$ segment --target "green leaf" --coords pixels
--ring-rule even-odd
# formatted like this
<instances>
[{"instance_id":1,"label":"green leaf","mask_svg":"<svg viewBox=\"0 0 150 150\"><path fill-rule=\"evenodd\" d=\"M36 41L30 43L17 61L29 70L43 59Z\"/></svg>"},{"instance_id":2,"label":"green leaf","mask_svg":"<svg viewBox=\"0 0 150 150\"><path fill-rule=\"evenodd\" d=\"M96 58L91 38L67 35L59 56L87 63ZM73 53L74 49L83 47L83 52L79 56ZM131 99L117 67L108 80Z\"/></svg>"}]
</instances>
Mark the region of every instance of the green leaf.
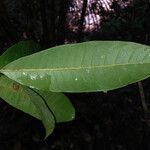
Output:
<instances>
[{"instance_id":1,"label":"green leaf","mask_svg":"<svg viewBox=\"0 0 150 150\"><path fill-rule=\"evenodd\" d=\"M0 93L0 97L8 103L14 107L19 109L27 113L36 118L40 119L40 117L37 110L34 105L31 101L32 95L31 95L26 91L26 87L25 87L6 77L0 75L0 85L1 89ZM39 51L40 47L39 45L32 41L22 41L20 42L15 44L6 50L0 57L0 68L4 67L4 66L13 61L19 58L33 53L37 51ZM16 89L15 91L15 87L19 89L18 90ZM8 94L9 93L11 94Z\"/></svg>"},{"instance_id":2,"label":"green leaf","mask_svg":"<svg viewBox=\"0 0 150 150\"><path fill-rule=\"evenodd\" d=\"M42 120L43 123L46 130L46 137L50 134L51 134L55 126L55 120L53 115L44 102L42 97L30 89L24 86L23 86L16 82L2 75L0 75L0 89L1 87L0 93L0 97L4 100L9 104L18 109L38 119ZM1 68L14 60L27 55L31 54L40 50L40 46L34 42L32 41L23 41L21 42L20 42L7 49L0 57L0 68Z\"/></svg>"},{"instance_id":3,"label":"green leaf","mask_svg":"<svg viewBox=\"0 0 150 150\"><path fill-rule=\"evenodd\" d=\"M36 43L32 41L22 41L20 42L15 44L6 50L0 57L0 68L1 68L11 62L19 58L27 55L32 54L39 51L40 50L40 46Z\"/></svg>"},{"instance_id":4,"label":"green leaf","mask_svg":"<svg viewBox=\"0 0 150 150\"><path fill-rule=\"evenodd\" d=\"M50 102L48 102L49 106L51 106L56 115L55 117L57 118L58 122L68 121L74 118L74 109L71 103L67 97L64 94L60 93L56 93L49 92L45 93L45 94L49 96L45 99ZM32 41L22 41L18 43L9 48L5 51L1 57L0 66L2 67L14 60L24 56L27 55L31 54L37 51L39 51L40 47L39 45ZM17 103L18 101L17 95L14 95L13 102L15 103L14 107L17 107L17 104L19 105L18 108L21 104L21 106L24 106L24 102L20 101L19 100L19 104ZM10 85L14 82L5 77L5 81L3 82L5 85L5 89L7 89L7 87L5 83L4 82L8 83L12 83L8 86L12 87L12 85ZM30 105L30 107L35 107L30 104L30 100L29 102L28 100L26 105ZM23 108L21 108L19 109L24 111ZM17 84L21 87L22 86L17 83L15 84ZM59 108L62 109L64 110L59 110ZM68 109L67 111L64 109ZM21 88L24 89L24 87ZM8 95L4 96L7 97L7 96ZM27 91L22 91L25 92ZM42 93L43 95L43 92L41 92ZM40 119L39 116L38 118ZM45 95L44 96L45 98ZM32 113L31 114L32 116Z\"/></svg>"},{"instance_id":5,"label":"green leaf","mask_svg":"<svg viewBox=\"0 0 150 150\"><path fill-rule=\"evenodd\" d=\"M41 96L40 97L37 93L26 87L22 86L16 82L11 80L6 77L2 75L1 77L0 75L0 97L6 101L7 103L16 108L38 119L42 120L43 123L46 130L46 137L50 134L51 134L54 128L55 124L54 116L53 115L44 102Z\"/></svg>"},{"instance_id":6,"label":"green leaf","mask_svg":"<svg viewBox=\"0 0 150 150\"><path fill-rule=\"evenodd\" d=\"M34 98L32 94L28 92L27 87L23 86L16 82L10 79L5 76L1 75L0 78L0 97L9 104L14 107L36 118L42 120L41 116L39 114L39 106L37 109L35 106L33 102L32 102ZM53 113L56 119L56 122L62 122L71 121L75 116L75 111L73 106L69 100L65 95L61 93L57 93L40 91L35 91L38 92L42 101L46 101L47 104L50 109Z\"/></svg>"},{"instance_id":7,"label":"green leaf","mask_svg":"<svg viewBox=\"0 0 150 150\"><path fill-rule=\"evenodd\" d=\"M24 112L29 114L34 117L38 119L40 119L40 117L37 110L32 102L31 103L32 95L26 91L27 88L12 80L4 76L0 75L0 86L1 88L0 93L0 97L8 103L14 107ZM22 41L16 44L15 44L6 50L0 57L0 68L4 67L4 66L18 58L31 54L37 51L39 51L40 47L39 45L32 41Z\"/></svg>"},{"instance_id":8,"label":"green leaf","mask_svg":"<svg viewBox=\"0 0 150 150\"><path fill-rule=\"evenodd\" d=\"M37 93L28 88L27 91L33 95L35 97L31 99L31 100L34 104L38 110L39 113L42 120L42 122L46 130L46 134L45 139L53 132L55 125L55 119L51 111L47 106L45 102L43 101L42 97L39 97L41 96Z\"/></svg>"},{"instance_id":9,"label":"green leaf","mask_svg":"<svg viewBox=\"0 0 150 150\"><path fill-rule=\"evenodd\" d=\"M94 41L92 42L88 42L76 44L65 45L52 48L46 50L32 55L21 58L9 64L2 69L0 71L7 76L12 79L22 84L39 89L45 90L49 90L55 92L83 92L102 91L106 91L122 87L135 82L148 78L150 75L150 47L145 45L130 42L110 41Z\"/></svg>"},{"instance_id":10,"label":"green leaf","mask_svg":"<svg viewBox=\"0 0 150 150\"><path fill-rule=\"evenodd\" d=\"M16 108L23 111L24 112L31 115L32 116L38 119L41 119L37 109L34 105L31 100L32 99L34 98L32 94L31 93L27 91L27 87L22 86L16 82L12 80L11 80L5 76L1 75L3 76L0 76L0 97L6 101L7 103Z\"/></svg>"},{"instance_id":11,"label":"green leaf","mask_svg":"<svg viewBox=\"0 0 150 150\"><path fill-rule=\"evenodd\" d=\"M38 92L43 98L47 104L50 109L53 113L56 119L56 122L64 122L73 120L75 117L75 110L72 104L68 98L63 94L61 93L57 93L46 91L40 91L36 90L36 92Z\"/></svg>"}]
</instances>

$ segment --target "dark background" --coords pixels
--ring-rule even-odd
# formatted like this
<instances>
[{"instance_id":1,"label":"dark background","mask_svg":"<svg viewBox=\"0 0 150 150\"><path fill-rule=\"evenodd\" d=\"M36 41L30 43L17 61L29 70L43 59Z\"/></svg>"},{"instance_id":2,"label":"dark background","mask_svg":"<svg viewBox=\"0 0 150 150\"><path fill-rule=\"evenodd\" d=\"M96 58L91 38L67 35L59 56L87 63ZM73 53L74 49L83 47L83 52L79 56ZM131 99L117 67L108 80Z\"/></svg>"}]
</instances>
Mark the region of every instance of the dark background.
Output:
<instances>
[{"instance_id":1,"label":"dark background","mask_svg":"<svg viewBox=\"0 0 150 150\"><path fill-rule=\"evenodd\" d=\"M44 150L119 150L150 150L150 116L148 112L144 111L140 96L138 84L136 83L126 87L106 93L66 94L70 99L75 107L76 111L76 118L74 121L66 123L58 124L53 134L48 137L47 140L43 141L44 133L44 129L41 122L13 108L1 100L0 103L0 150L27 150L31 149ZM0 2L0 54L10 46L19 41L30 39L42 44L43 49L57 45L71 43L93 40L117 40L132 41L145 44L150 45L150 0L92 0L89 2L86 0L33 0L4 0ZM147 106L150 106L149 98L150 100L150 82L148 79L142 82Z\"/></svg>"}]
</instances>

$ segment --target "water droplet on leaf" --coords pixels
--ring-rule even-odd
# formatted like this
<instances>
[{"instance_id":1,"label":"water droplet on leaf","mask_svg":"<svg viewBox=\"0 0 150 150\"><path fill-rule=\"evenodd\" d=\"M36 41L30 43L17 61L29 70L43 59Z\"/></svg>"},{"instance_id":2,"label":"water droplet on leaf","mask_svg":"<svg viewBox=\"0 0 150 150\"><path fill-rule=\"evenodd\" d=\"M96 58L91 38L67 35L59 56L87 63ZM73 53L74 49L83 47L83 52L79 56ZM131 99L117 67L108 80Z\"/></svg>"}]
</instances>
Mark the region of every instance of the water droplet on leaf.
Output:
<instances>
[{"instance_id":1,"label":"water droplet on leaf","mask_svg":"<svg viewBox=\"0 0 150 150\"><path fill-rule=\"evenodd\" d=\"M75 78L75 82L76 81L79 79Z\"/></svg>"}]
</instances>

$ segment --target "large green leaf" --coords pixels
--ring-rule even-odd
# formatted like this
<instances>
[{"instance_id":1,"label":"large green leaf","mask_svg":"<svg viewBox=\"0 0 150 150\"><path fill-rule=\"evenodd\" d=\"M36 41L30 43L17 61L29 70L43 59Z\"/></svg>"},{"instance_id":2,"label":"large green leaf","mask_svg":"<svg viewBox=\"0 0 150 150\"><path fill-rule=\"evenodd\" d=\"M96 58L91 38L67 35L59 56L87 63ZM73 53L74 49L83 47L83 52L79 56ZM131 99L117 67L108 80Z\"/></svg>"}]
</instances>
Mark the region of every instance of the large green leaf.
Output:
<instances>
[{"instance_id":1,"label":"large green leaf","mask_svg":"<svg viewBox=\"0 0 150 150\"><path fill-rule=\"evenodd\" d=\"M41 49L39 45L36 43L32 41L22 41L20 42L15 44L6 50L0 57L0 68L1 68L11 62L21 57L37 52Z\"/></svg>"},{"instance_id":2,"label":"large green leaf","mask_svg":"<svg viewBox=\"0 0 150 150\"><path fill-rule=\"evenodd\" d=\"M26 87L22 86L16 82L12 80L11 80L5 76L1 75L3 76L0 76L0 97L6 101L7 103L20 110L21 110L26 113L29 114L34 117L38 119L40 119L40 116L37 109L34 105L31 100L32 99L34 98L32 94L29 92L28 92ZM39 98L42 100L40 97Z\"/></svg>"},{"instance_id":3,"label":"large green leaf","mask_svg":"<svg viewBox=\"0 0 150 150\"><path fill-rule=\"evenodd\" d=\"M46 90L50 90L56 92L79 92L102 91L106 91L118 88L149 77L150 75L150 47L148 46L130 42L110 41L95 41L91 42L87 42L78 44L73 44L60 46L48 49L44 51L28 56L24 57L13 62L9 64L0 71L4 74L10 78L17 81L22 84L39 89Z\"/></svg>"},{"instance_id":4,"label":"large green leaf","mask_svg":"<svg viewBox=\"0 0 150 150\"><path fill-rule=\"evenodd\" d=\"M40 91L36 90L41 96L42 97L43 97L48 106L53 113L56 119L56 122L64 122L73 120L75 117L75 110L72 104L69 100L64 94L60 93L56 93L48 91Z\"/></svg>"}]
</instances>

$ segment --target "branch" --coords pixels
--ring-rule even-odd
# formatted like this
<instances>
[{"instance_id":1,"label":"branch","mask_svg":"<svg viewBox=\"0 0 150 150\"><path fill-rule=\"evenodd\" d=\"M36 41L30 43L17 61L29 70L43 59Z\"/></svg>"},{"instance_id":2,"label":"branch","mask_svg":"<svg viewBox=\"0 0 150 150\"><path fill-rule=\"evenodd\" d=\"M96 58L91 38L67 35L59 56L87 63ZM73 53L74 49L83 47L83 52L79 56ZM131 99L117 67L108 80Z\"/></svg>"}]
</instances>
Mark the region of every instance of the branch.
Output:
<instances>
[{"instance_id":1,"label":"branch","mask_svg":"<svg viewBox=\"0 0 150 150\"><path fill-rule=\"evenodd\" d=\"M87 0L83 0L83 4L81 18L79 24L78 38L77 40L79 43L82 39L83 34L82 36L83 29L83 26L86 12L87 4Z\"/></svg>"}]
</instances>

